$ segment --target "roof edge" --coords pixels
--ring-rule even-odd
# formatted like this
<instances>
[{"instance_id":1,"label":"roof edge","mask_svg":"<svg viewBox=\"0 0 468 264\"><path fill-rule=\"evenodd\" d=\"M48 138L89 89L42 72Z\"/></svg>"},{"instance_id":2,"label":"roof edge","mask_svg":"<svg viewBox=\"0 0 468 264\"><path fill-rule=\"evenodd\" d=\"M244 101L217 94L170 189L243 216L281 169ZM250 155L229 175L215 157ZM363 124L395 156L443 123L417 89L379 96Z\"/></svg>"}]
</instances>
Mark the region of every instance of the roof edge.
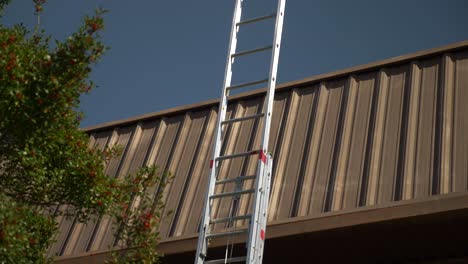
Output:
<instances>
[{"instance_id":1,"label":"roof edge","mask_svg":"<svg viewBox=\"0 0 468 264\"><path fill-rule=\"evenodd\" d=\"M291 89L295 87L328 80L328 79L340 77L345 75L354 74L367 70L385 67L391 65L400 64L408 61L420 59L430 56L451 52L468 47L468 40L462 41L438 47L398 56L361 65L351 67L344 69L317 75L294 81L279 84L276 89L277 91ZM219 99L211 99L196 103L190 104L150 113L135 116L86 127L81 129L83 132L92 132L116 126L127 125L162 116L172 115L192 109L202 108L215 106L219 103ZM258 95L265 92L266 88L258 89L238 94L229 98L229 100L236 100Z\"/></svg>"}]
</instances>

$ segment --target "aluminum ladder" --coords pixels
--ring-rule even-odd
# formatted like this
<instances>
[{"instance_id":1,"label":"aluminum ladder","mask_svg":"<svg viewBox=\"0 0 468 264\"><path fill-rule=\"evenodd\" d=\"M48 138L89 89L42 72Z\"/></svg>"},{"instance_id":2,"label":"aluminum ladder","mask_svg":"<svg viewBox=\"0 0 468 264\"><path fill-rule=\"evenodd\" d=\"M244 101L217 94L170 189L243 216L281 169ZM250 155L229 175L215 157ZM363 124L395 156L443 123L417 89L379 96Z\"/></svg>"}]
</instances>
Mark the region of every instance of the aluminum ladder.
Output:
<instances>
[{"instance_id":1,"label":"aluminum ladder","mask_svg":"<svg viewBox=\"0 0 468 264\"><path fill-rule=\"evenodd\" d=\"M262 262L267 218L268 202L270 190L272 165L273 161L268 151L268 146L278 66L285 7L286 0L278 0L277 11L273 14L245 20L241 20L242 6L243 0L235 0L235 7L232 24L229 48L221 97L214 141L215 142L210 165L209 183L200 227L195 264L240 263L258 264ZM242 153L225 154L221 157L222 135L223 131L229 124L263 118L263 130L261 136L261 147L257 150L252 150ZM226 119L227 104L230 91L247 87L251 87L263 83L268 83L268 87L262 113L238 118ZM235 58L270 50L271 51L269 77L254 81L232 85L232 68ZM239 52L236 51L238 31L241 27L269 19L276 19L272 45ZM246 215L236 215L233 211L227 218L212 219L212 206L214 200L223 198L240 199L240 195L253 194L251 213ZM219 170L221 162L225 160L251 156L258 155L256 175L248 176L239 176L233 179L218 179ZM225 257L221 259L213 259L208 256L209 241L225 237L242 236L245 240L247 255L241 256L229 256L226 251ZM216 232L211 228L214 224L225 223L234 224L240 220L249 220L248 228L232 231ZM215 194L215 186L229 183L236 183L235 191ZM245 180L255 180L254 189L243 189L242 185Z\"/></svg>"}]
</instances>

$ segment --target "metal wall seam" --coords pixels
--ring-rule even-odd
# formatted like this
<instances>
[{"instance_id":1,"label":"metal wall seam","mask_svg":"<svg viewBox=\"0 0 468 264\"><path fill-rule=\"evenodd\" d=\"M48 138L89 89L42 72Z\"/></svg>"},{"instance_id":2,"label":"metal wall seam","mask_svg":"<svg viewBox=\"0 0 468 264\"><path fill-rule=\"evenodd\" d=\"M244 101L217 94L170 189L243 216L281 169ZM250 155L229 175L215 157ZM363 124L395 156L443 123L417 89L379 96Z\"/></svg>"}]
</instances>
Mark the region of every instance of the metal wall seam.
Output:
<instances>
[{"instance_id":1,"label":"metal wall seam","mask_svg":"<svg viewBox=\"0 0 468 264\"><path fill-rule=\"evenodd\" d=\"M146 166L145 162L150 154L151 146L158 129L160 125L161 120L152 120L154 121L149 121L141 124L142 133L140 137L138 145L134 155L132 155L131 163L128 169L127 173L132 174L137 172L138 168ZM112 246L118 246L120 241L118 236L121 235L116 233L114 241ZM127 210L135 210L135 199L133 199L130 206ZM115 231L120 232L120 229Z\"/></svg>"},{"instance_id":2,"label":"metal wall seam","mask_svg":"<svg viewBox=\"0 0 468 264\"><path fill-rule=\"evenodd\" d=\"M203 136L202 147L200 150L197 161L192 173L193 173L184 204L181 210L181 215L178 219L178 223L174 235L192 234L198 232L198 226L201 221L202 209L204 209L200 205L204 204L205 195L207 184L210 155L212 151L213 145L212 139L215 131L217 116L218 118L217 107L215 106L210 109L210 113L207 122L206 132Z\"/></svg>"},{"instance_id":3,"label":"metal wall seam","mask_svg":"<svg viewBox=\"0 0 468 264\"><path fill-rule=\"evenodd\" d=\"M184 115L179 115L165 119L164 120L164 126L161 126L154 144L153 148L155 151L151 153L151 157L148 161L148 165L152 165L157 166L162 173L166 172L171 173L173 172L169 171L170 162L171 163L175 147L177 143L179 133L184 119ZM163 191L160 185L153 186L147 189L147 193L153 194L153 198L161 192Z\"/></svg>"},{"instance_id":4,"label":"metal wall seam","mask_svg":"<svg viewBox=\"0 0 468 264\"><path fill-rule=\"evenodd\" d=\"M421 87L421 70L416 61L411 63L410 76L410 93L409 104L410 106L408 116L408 128L406 150L406 160L404 168L403 192L402 200L412 199L414 195L415 169L417 135L419 119L419 110Z\"/></svg>"},{"instance_id":5,"label":"metal wall seam","mask_svg":"<svg viewBox=\"0 0 468 264\"><path fill-rule=\"evenodd\" d=\"M332 186L330 184L333 171L333 166L336 166L336 157L337 145L341 137L339 129L341 120L341 115L345 93L345 80L342 79L327 82L326 88L328 91L328 101L326 107L325 117L323 125L323 130L320 147L318 155L318 160L311 192L311 202L309 210L309 215L316 215L326 211L327 197Z\"/></svg>"},{"instance_id":6,"label":"metal wall seam","mask_svg":"<svg viewBox=\"0 0 468 264\"><path fill-rule=\"evenodd\" d=\"M378 190L377 203L382 203L394 201L400 182L400 162L403 158L401 154L402 141L404 140L405 114L405 93L407 89L407 79L409 67L405 65L389 70L389 89L386 115L385 122L383 144L383 153L381 161L380 180L378 184Z\"/></svg>"},{"instance_id":7,"label":"metal wall seam","mask_svg":"<svg viewBox=\"0 0 468 264\"><path fill-rule=\"evenodd\" d=\"M442 60L442 71L443 73L442 88L444 92L443 97L443 112L444 114L442 122L443 122L442 126L441 169L441 184L440 193L443 194L448 193L452 191L452 173L453 137L452 139L453 134L454 102L455 77L454 62L452 59L450 54L444 54Z\"/></svg>"},{"instance_id":8,"label":"metal wall seam","mask_svg":"<svg viewBox=\"0 0 468 264\"><path fill-rule=\"evenodd\" d=\"M156 164L160 164L161 172L165 173L166 172L173 176L176 168L180 160L180 156L182 155L182 149L187 139L186 135L191 123L190 113L186 113L185 115L180 115L171 119L168 119L168 127L165 132L164 139L161 146L161 150L157 159ZM153 198L160 194L162 203L166 204L167 200L169 199L168 194L173 184L173 177L167 183L164 188L160 185L155 188ZM169 210L166 206L161 213L161 220L160 233L163 227L162 223L168 221L169 214ZM166 238L164 235L162 238ZM161 164L163 161L164 165ZM167 177L168 175L163 176Z\"/></svg>"},{"instance_id":9,"label":"metal wall seam","mask_svg":"<svg viewBox=\"0 0 468 264\"><path fill-rule=\"evenodd\" d=\"M376 89L378 89L378 95L375 120L373 122L375 127L372 142L369 170L370 170L366 191L366 198L365 205L373 205L377 203L378 189L378 185L380 180L381 162L382 157L385 122L385 118L387 111L387 101L389 90L389 78L386 69L381 69L379 73Z\"/></svg>"},{"instance_id":10,"label":"metal wall seam","mask_svg":"<svg viewBox=\"0 0 468 264\"><path fill-rule=\"evenodd\" d=\"M298 216L302 216L309 215L312 205L312 192L314 188L314 183L317 176L317 169L322 141L323 134L327 132L324 127L327 107L329 98L329 91L326 86L326 83L322 82L318 87L317 113L315 113L314 122L311 126L312 131L311 138L311 142L309 146L307 157L309 157L305 170L303 184L299 203Z\"/></svg>"},{"instance_id":11,"label":"metal wall seam","mask_svg":"<svg viewBox=\"0 0 468 264\"><path fill-rule=\"evenodd\" d=\"M341 209L345 209L358 207L360 204L361 193L365 191L364 183L368 170L368 159L371 135L372 128L372 121L376 97L376 85L377 73L373 72L368 74L363 74L356 76L357 94L355 111L350 144L349 157L345 170L345 179Z\"/></svg>"},{"instance_id":12,"label":"metal wall seam","mask_svg":"<svg viewBox=\"0 0 468 264\"><path fill-rule=\"evenodd\" d=\"M133 127L129 128L132 130L130 137L125 145L125 150L122 156L118 171L116 177L120 178L125 177L128 173L137 149L140 144L141 137L143 132L142 129L142 122L138 122L134 128ZM101 244L100 248L108 248L114 245L115 237L115 232L114 227L116 219L111 218L107 224L104 234L104 238Z\"/></svg>"},{"instance_id":13,"label":"metal wall seam","mask_svg":"<svg viewBox=\"0 0 468 264\"><path fill-rule=\"evenodd\" d=\"M337 156L338 161L333 189L333 199L331 207L331 211L341 210L342 206L344 194L344 190L346 187L346 178L348 173L348 164L351 153L350 154L351 146L351 141L355 120L356 108L358 93L358 86L356 76L349 76L345 87L348 91L347 102L345 103L346 107L344 114L344 119L343 130L339 132L342 136L341 145L339 148L339 153Z\"/></svg>"},{"instance_id":14,"label":"metal wall seam","mask_svg":"<svg viewBox=\"0 0 468 264\"><path fill-rule=\"evenodd\" d=\"M101 244L104 239L105 232L111 219L107 216L105 216L100 219L97 222L90 240L90 243L87 247L87 251L91 251L95 250L100 249ZM125 149L130 138L132 131L127 127L126 129L120 128L114 129L113 135L110 142L109 141L108 147L112 147L116 145L122 145ZM121 162L123 159L123 154L122 156L111 159L108 164L106 170L106 174L114 177L118 177L118 172Z\"/></svg>"},{"instance_id":15,"label":"metal wall seam","mask_svg":"<svg viewBox=\"0 0 468 264\"><path fill-rule=\"evenodd\" d=\"M416 140L417 144L415 160L415 176L413 185L414 195L414 199L426 197L432 195L433 191L438 190L439 180L440 148L440 132L439 130L441 121L439 117L440 99L439 93L440 87L440 76L442 73L440 68L441 62L440 58L421 61L421 86L420 99L418 113L419 117L416 131L417 135Z\"/></svg>"},{"instance_id":16,"label":"metal wall seam","mask_svg":"<svg viewBox=\"0 0 468 264\"><path fill-rule=\"evenodd\" d=\"M171 164L168 170L173 173L173 177L165 189L163 195L163 199L166 199L164 213L171 212L164 221L161 221L160 228L161 237L169 237L171 226L175 220L176 222L174 213L182 199L182 191L187 178L189 177L188 173L191 165L194 159L194 155L197 144L196 138L199 138L203 125L203 117L206 112L199 112L195 114L188 112L185 116L183 124Z\"/></svg>"},{"instance_id":17,"label":"metal wall seam","mask_svg":"<svg viewBox=\"0 0 468 264\"><path fill-rule=\"evenodd\" d=\"M281 149L288 151L283 152L285 162L282 173L283 175L283 184L279 187L280 193L278 203L278 211L276 215L276 219L283 219L291 217L295 213L297 206L298 195L296 193L303 187L299 185L301 181L301 172L304 161L305 149L307 144L310 127L310 123L313 115L314 105L316 101L317 91L317 87L311 86L300 89L294 91L298 98L295 109L296 113L292 119L285 125L292 127L291 131L284 135L291 139L284 143L290 145ZM294 103L294 99L290 102Z\"/></svg>"},{"instance_id":18,"label":"metal wall seam","mask_svg":"<svg viewBox=\"0 0 468 264\"><path fill-rule=\"evenodd\" d=\"M207 132L207 128L209 127L209 119L212 114L212 109L208 109L202 112L195 113L193 117L194 118L193 125L195 129L191 129L190 133L192 133L188 139L189 144L194 146L188 149L192 149L192 152L187 153L184 149L184 157L190 159L183 173L186 175L184 178L180 193L178 196L179 199L173 214L173 219L170 226L168 237L174 236L174 232L178 227L182 209L185 204L191 201L191 197L187 201L187 196L193 197L187 192L193 180L194 176L194 169L197 165L197 161L198 161L203 157L200 157L200 151L205 147L203 146L204 140L204 136ZM188 218L185 214L183 218ZM181 173L177 172L177 176Z\"/></svg>"},{"instance_id":19,"label":"metal wall seam","mask_svg":"<svg viewBox=\"0 0 468 264\"><path fill-rule=\"evenodd\" d=\"M149 141L147 138L148 146L145 155L142 161L142 166L150 166L154 165L153 162L158 149L154 146L160 146L166 127L166 118L163 117L155 122L153 128L149 128L150 137ZM134 210L138 207L141 202L139 198L134 198L130 205L128 210ZM156 187L151 185L150 189L154 192ZM114 246L120 242L118 241L114 241ZM148 193L152 192L147 190L147 194ZM159 173L159 171L156 172Z\"/></svg>"},{"instance_id":20,"label":"metal wall seam","mask_svg":"<svg viewBox=\"0 0 468 264\"><path fill-rule=\"evenodd\" d=\"M453 187L452 191L457 192L466 191L468 187L468 181L467 177L468 173L468 117L467 119L468 113L468 73L467 75L468 67L468 52L464 51L463 53L460 53L455 56L455 78L454 111L453 151Z\"/></svg>"},{"instance_id":21,"label":"metal wall seam","mask_svg":"<svg viewBox=\"0 0 468 264\"><path fill-rule=\"evenodd\" d=\"M268 218L269 221L273 220L278 218L280 201L282 194L285 178L284 176L287 158L286 157L289 152L289 148L292 147L290 143L292 139L293 128L292 123L293 125L297 117L298 108L299 104L299 96L296 89L294 89L290 92L290 96L288 108L288 117L285 121L285 130L283 133L283 141L279 143L281 144L277 160L275 160L275 174L274 181L272 182L270 202L270 208Z\"/></svg>"}]
</instances>

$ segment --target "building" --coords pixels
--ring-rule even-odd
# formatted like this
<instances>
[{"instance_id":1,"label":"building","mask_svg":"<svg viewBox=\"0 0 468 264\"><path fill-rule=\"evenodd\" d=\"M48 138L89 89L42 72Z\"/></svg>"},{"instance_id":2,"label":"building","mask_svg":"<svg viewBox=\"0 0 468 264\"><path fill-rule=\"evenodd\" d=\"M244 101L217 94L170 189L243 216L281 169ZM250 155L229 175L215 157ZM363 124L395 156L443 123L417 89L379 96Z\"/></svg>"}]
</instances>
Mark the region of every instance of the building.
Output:
<instances>
[{"instance_id":1,"label":"building","mask_svg":"<svg viewBox=\"0 0 468 264\"><path fill-rule=\"evenodd\" d=\"M270 204L265 255L265 263L310 263L353 262L388 263L400 262L423 263L467 263L468 180L468 41L450 45L284 84L277 87L271 133L270 146L275 162ZM91 127L86 130L97 147L119 143L125 148L123 156L110 162L106 170L108 174L118 176L134 171L144 164L155 164L173 173L175 178L164 191L167 209L174 212L161 227L162 240L159 250L167 255L167 263L192 263L207 181L212 141L217 114L218 100L211 100L200 103ZM50 254L59 254L57 263L99 263L106 255L108 246L113 243L113 236L106 219L86 224L76 223L72 220L60 219L60 235ZM253 120L230 126L226 133L224 151L228 153L244 151L253 148L260 138L253 132L258 124ZM260 89L234 96L228 114L238 117L254 114L260 110L265 90ZM222 163L223 176L232 177L253 172L255 158ZM227 203L218 204L217 214L226 213ZM250 196L241 201L240 210L246 211ZM221 242L214 241L213 247L222 246Z\"/></svg>"}]
</instances>

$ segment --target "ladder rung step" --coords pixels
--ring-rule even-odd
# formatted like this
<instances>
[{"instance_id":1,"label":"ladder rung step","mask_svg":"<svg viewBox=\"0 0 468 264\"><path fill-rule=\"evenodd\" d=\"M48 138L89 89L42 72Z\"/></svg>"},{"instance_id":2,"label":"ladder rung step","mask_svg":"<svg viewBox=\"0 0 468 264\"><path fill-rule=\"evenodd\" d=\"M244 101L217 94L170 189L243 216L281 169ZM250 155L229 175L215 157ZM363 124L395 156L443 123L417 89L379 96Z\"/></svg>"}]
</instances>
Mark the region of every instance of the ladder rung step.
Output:
<instances>
[{"instance_id":1,"label":"ladder rung step","mask_svg":"<svg viewBox=\"0 0 468 264\"><path fill-rule=\"evenodd\" d=\"M246 215L244 215L229 217L224 218L216 219L210 221L210 224L222 223L223 222L236 221L241 220L250 219L252 215L250 214Z\"/></svg>"},{"instance_id":2,"label":"ladder rung step","mask_svg":"<svg viewBox=\"0 0 468 264\"><path fill-rule=\"evenodd\" d=\"M242 83L240 84L227 87L226 86L226 90L232 90L245 87L252 86L258 84L267 83L269 79L267 78L268 79L264 79L250 82Z\"/></svg>"},{"instance_id":3,"label":"ladder rung step","mask_svg":"<svg viewBox=\"0 0 468 264\"><path fill-rule=\"evenodd\" d=\"M255 191L255 189L246 189L248 190L244 190L238 191L225 193L215 194L210 196L210 199L216 199L226 197L240 195L252 193L256 192Z\"/></svg>"},{"instance_id":4,"label":"ladder rung step","mask_svg":"<svg viewBox=\"0 0 468 264\"><path fill-rule=\"evenodd\" d=\"M243 229L241 230L231 231L227 232L219 233L210 234L206 235L206 239L209 239L218 238L231 236L243 234L248 232L248 229Z\"/></svg>"},{"instance_id":5,"label":"ladder rung step","mask_svg":"<svg viewBox=\"0 0 468 264\"><path fill-rule=\"evenodd\" d=\"M261 150L254 150L250 151L241 153L232 154L223 156L220 156L215 159L217 161L221 161L223 160L236 158L241 157L253 155L260 153Z\"/></svg>"},{"instance_id":6,"label":"ladder rung step","mask_svg":"<svg viewBox=\"0 0 468 264\"><path fill-rule=\"evenodd\" d=\"M231 55L231 57L238 57L248 55L254 53L263 51L267 50L272 49L272 45L267 46L254 49L244 51L236 53Z\"/></svg>"},{"instance_id":7,"label":"ladder rung step","mask_svg":"<svg viewBox=\"0 0 468 264\"><path fill-rule=\"evenodd\" d=\"M232 263L245 262L247 258L247 257L243 256L245 257L237 257L226 259L221 259L215 260L205 261L206 264L217 264Z\"/></svg>"},{"instance_id":8,"label":"ladder rung step","mask_svg":"<svg viewBox=\"0 0 468 264\"><path fill-rule=\"evenodd\" d=\"M258 17L254 18L238 22L237 25L237 26L244 25L260 21L268 19L271 19L276 17L276 13L272 13L274 14Z\"/></svg>"},{"instance_id":9,"label":"ladder rung step","mask_svg":"<svg viewBox=\"0 0 468 264\"><path fill-rule=\"evenodd\" d=\"M255 179L256 177L256 175L252 175L250 176L240 176L235 178L229 179L219 180L214 183L218 185L220 184L224 184L229 183L242 181L246 180Z\"/></svg>"},{"instance_id":10,"label":"ladder rung step","mask_svg":"<svg viewBox=\"0 0 468 264\"><path fill-rule=\"evenodd\" d=\"M220 123L223 125L231 123L244 121L252 119L260 118L264 116L264 113L259 113L261 114L257 114L243 117L231 119L223 121Z\"/></svg>"}]
</instances>

